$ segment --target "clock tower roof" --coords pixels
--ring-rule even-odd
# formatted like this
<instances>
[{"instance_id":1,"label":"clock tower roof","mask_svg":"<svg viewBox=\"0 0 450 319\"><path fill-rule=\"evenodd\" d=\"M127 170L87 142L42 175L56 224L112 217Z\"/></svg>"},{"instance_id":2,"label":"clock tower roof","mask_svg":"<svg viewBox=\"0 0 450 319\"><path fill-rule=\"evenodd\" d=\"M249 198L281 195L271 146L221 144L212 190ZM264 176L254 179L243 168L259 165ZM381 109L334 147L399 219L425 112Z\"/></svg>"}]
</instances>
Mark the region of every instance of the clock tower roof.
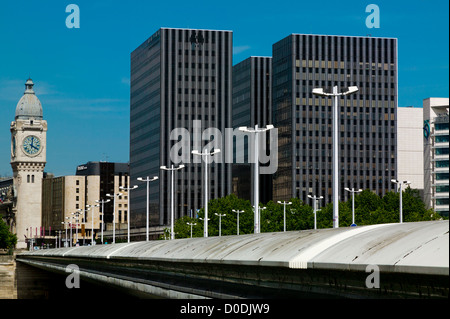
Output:
<instances>
[{"instance_id":1,"label":"clock tower roof","mask_svg":"<svg viewBox=\"0 0 450 319\"><path fill-rule=\"evenodd\" d=\"M25 85L26 88L24 94L17 104L15 115L15 119L43 119L43 112L41 103L35 94L33 88L34 84L30 77L26 82Z\"/></svg>"}]
</instances>

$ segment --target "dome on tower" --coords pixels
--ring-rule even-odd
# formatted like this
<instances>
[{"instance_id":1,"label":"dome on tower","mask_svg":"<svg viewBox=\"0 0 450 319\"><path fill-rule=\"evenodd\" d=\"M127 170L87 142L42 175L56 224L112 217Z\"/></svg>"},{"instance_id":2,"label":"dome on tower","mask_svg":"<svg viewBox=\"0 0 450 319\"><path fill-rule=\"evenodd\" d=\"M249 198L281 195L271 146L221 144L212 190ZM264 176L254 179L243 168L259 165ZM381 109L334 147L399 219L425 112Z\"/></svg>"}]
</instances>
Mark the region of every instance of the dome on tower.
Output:
<instances>
[{"instance_id":1,"label":"dome on tower","mask_svg":"<svg viewBox=\"0 0 450 319\"><path fill-rule=\"evenodd\" d=\"M35 94L33 88L34 82L29 78L25 84L26 89L23 96L19 101L17 105L15 115L15 119L43 119L43 112L41 103Z\"/></svg>"}]
</instances>

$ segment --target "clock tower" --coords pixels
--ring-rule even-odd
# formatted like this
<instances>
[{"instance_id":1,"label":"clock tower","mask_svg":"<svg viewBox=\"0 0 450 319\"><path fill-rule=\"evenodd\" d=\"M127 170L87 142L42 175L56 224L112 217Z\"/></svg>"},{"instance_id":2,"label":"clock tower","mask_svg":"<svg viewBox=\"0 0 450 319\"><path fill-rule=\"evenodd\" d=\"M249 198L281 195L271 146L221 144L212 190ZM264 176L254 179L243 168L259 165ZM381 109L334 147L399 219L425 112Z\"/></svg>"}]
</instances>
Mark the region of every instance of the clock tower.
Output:
<instances>
[{"instance_id":1,"label":"clock tower","mask_svg":"<svg viewBox=\"0 0 450 319\"><path fill-rule=\"evenodd\" d=\"M24 94L17 104L15 115L15 119L11 124L10 128L11 134L11 164L13 172L13 184L15 192L15 202L13 206L14 222L15 233L17 234L17 248L27 248L26 238L40 236L40 230L42 223L41 205L42 199L42 181L44 169L46 162L46 141L47 123L43 118L42 106L33 89L34 82L29 78L25 84L26 88Z\"/></svg>"}]
</instances>

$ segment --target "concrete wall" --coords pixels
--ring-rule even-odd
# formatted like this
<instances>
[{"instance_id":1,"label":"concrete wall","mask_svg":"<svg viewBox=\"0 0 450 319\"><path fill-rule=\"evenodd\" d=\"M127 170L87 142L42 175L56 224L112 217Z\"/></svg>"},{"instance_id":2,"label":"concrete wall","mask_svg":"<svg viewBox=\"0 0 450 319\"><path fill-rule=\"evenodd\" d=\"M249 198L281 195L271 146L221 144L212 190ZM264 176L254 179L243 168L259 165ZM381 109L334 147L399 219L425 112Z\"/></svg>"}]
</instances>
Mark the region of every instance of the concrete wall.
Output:
<instances>
[{"instance_id":1,"label":"concrete wall","mask_svg":"<svg viewBox=\"0 0 450 319\"><path fill-rule=\"evenodd\" d=\"M13 256L4 256L0 255L0 299L17 299L17 292L15 278L15 261Z\"/></svg>"},{"instance_id":2,"label":"concrete wall","mask_svg":"<svg viewBox=\"0 0 450 319\"><path fill-rule=\"evenodd\" d=\"M398 163L398 179L411 181L411 188L423 190L424 186L423 149L423 108L401 107L397 109L398 122L397 127L398 132L397 137Z\"/></svg>"}]
</instances>

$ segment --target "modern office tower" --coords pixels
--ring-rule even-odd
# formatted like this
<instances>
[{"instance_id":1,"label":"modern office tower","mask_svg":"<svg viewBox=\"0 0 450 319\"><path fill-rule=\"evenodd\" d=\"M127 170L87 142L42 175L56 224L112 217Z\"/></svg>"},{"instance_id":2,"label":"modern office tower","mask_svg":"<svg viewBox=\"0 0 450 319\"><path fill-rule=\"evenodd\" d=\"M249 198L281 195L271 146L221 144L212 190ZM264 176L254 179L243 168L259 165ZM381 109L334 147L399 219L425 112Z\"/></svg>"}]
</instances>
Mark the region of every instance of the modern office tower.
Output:
<instances>
[{"instance_id":1,"label":"modern office tower","mask_svg":"<svg viewBox=\"0 0 450 319\"><path fill-rule=\"evenodd\" d=\"M442 216L449 217L449 98L428 98L423 101L424 139L424 201L429 208L432 208Z\"/></svg>"},{"instance_id":2,"label":"modern office tower","mask_svg":"<svg viewBox=\"0 0 450 319\"><path fill-rule=\"evenodd\" d=\"M224 133L226 128L231 128L232 85L232 31L180 29L161 28L131 53L130 152L130 174L132 183L139 177L147 177L160 176L157 181L150 183L150 225L170 225L171 189L171 172L160 171L160 166L167 166L183 164L184 168L175 172L174 194L175 219L191 214L195 215L196 210L203 207L204 166L200 156L192 156L191 151L205 147L213 139L205 129L217 129ZM231 192L231 165L223 162L209 165L209 199L223 197ZM132 222L138 216L143 216L139 220L146 219L146 186L143 182L131 197ZM180 132L190 133L190 142L178 136ZM181 149L177 149L176 143L186 146ZM223 158L224 154L219 152L216 159ZM185 156L177 160L176 155ZM175 128L174 134L171 140L171 133Z\"/></svg>"},{"instance_id":3,"label":"modern office tower","mask_svg":"<svg viewBox=\"0 0 450 319\"><path fill-rule=\"evenodd\" d=\"M423 144L421 141L423 137L423 107L398 107L397 112L397 150L398 172L398 180L406 181L406 180L411 182L410 187L419 190L422 197L423 193L424 176L423 163Z\"/></svg>"},{"instance_id":4,"label":"modern office tower","mask_svg":"<svg viewBox=\"0 0 450 319\"><path fill-rule=\"evenodd\" d=\"M390 180L397 177L396 146L397 74L397 40L393 38L382 38L293 34L273 44L273 104L274 124L278 129L279 142L278 147L279 158L278 169L274 176L274 200L285 200L292 197L298 197L306 202L308 194L324 196L324 204L332 201L332 98L314 96L312 92L313 88L322 88L327 92L331 92L333 86L338 86L339 90L344 91L350 86L358 86L358 92L339 99L339 200L346 200L350 194L344 191L344 187L368 189L380 195L394 189L394 185Z\"/></svg>"},{"instance_id":5,"label":"modern office tower","mask_svg":"<svg viewBox=\"0 0 450 319\"><path fill-rule=\"evenodd\" d=\"M261 128L272 123L272 57L256 57L252 56L237 64L233 68L233 96L232 127L236 128L244 126L254 128L256 124ZM235 149L235 159L242 151L244 156L243 163L234 162L232 170L233 179L232 183L233 191L238 197L250 200L253 198L253 193L252 184L254 171L251 166L248 156L248 139L245 139L243 149ZM272 174L261 174L259 180L260 202L265 203L272 199Z\"/></svg>"}]
</instances>

